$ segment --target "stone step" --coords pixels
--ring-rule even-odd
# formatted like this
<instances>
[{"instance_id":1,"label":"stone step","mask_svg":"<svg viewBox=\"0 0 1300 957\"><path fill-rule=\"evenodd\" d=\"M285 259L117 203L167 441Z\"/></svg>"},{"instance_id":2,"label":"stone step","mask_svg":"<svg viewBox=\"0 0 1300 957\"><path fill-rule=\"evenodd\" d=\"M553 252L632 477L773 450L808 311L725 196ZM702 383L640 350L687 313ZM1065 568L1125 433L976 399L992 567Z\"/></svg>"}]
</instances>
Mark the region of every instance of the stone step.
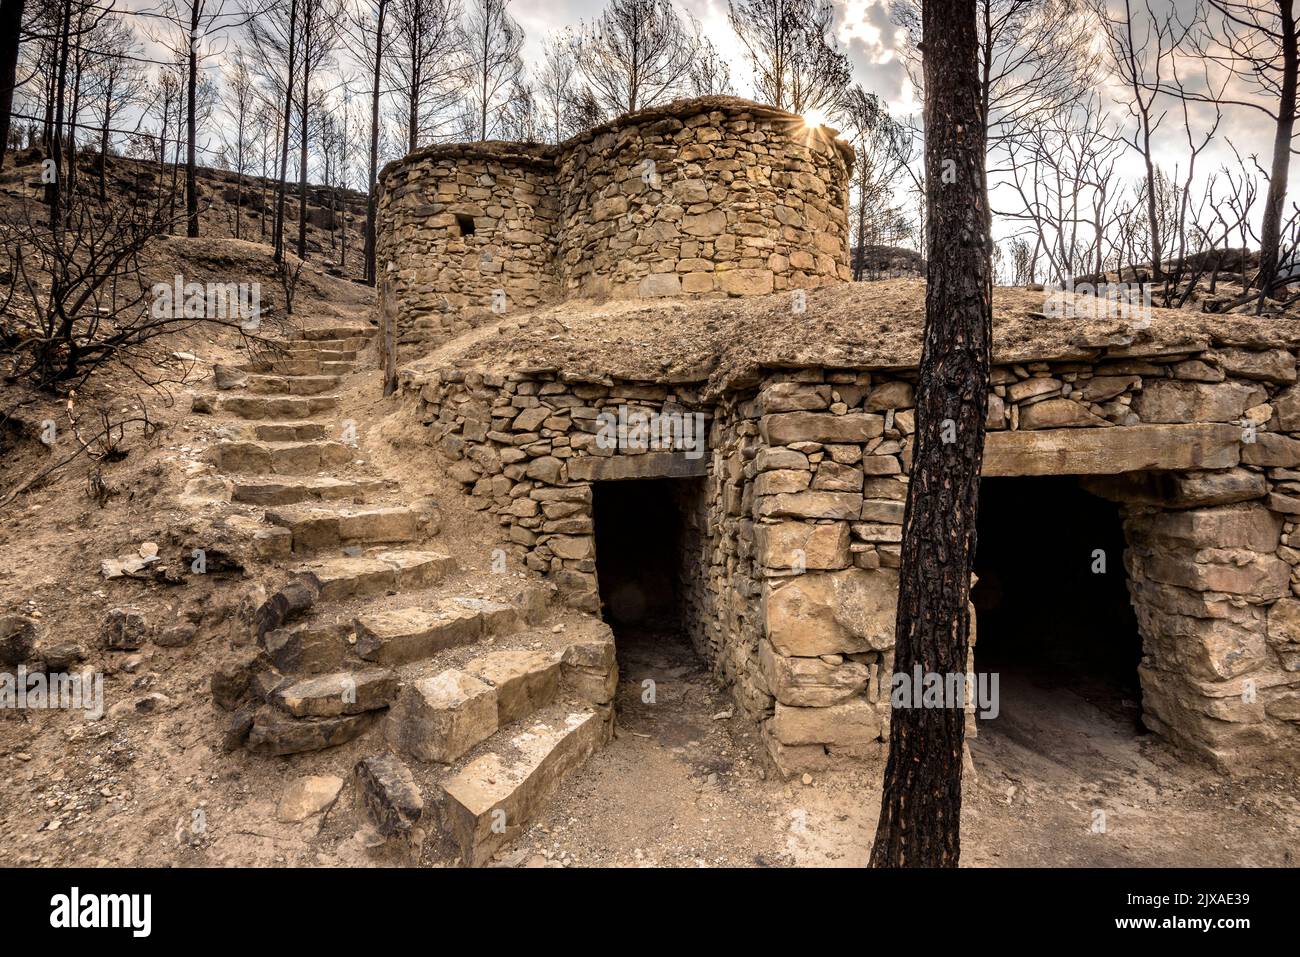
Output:
<instances>
[{"instance_id":1,"label":"stone step","mask_svg":"<svg viewBox=\"0 0 1300 957\"><path fill-rule=\"evenodd\" d=\"M311 508L267 511L264 518L267 522L288 529L292 535L292 551L297 552L338 548L352 544L372 544L409 542L421 537L421 517L427 514L415 509L400 506L365 509L315 509Z\"/></svg>"},{"instance_id":2,"label":"stone step","mask_svg":"<svg viewBox=\"0 0 1300 957\"><path fill-rule=\"evenodd\" d=\"M523 631L513 646L485 653L449 668L406 684L390 712L385 734L393 748L419 761L451 764L498 731L554 703L563 692L568 699L607 713L617 675L611 636L578 625L575 641L560 640L541 647L530 638L538 633Z\"/></svg>"},{"instance_id":3,"label":"stone step","mask_svg":"<svg viewBox=\"0 0 1300 957\"><path fill-rule=\"evenodd\" d=\"M376 330L369 325L335 325L302 329L296 341L326 341L347 338L357 338L369 341L375 334Z\"/></svg>"},{"instance_id":4,"label":"stone step","mask_svg":"<svg viewBox=\"0 0 1300 957\"><path fill-rule=\"evenodd\" d=\"M350 623L323 621L316 618L268 631L260 641L269 659L280 672L301 675L338 671L344 667L353 631Z\"/></svg>"},{"instance_id":5,"label":"stone step","mask_svg":"<svg viewBox=\"0 0 1300 957\"><path fill-rule=\"evenodd\" d=\"M453 596L439 600L429 606L401 608L383 608L362 614L355 619L356 652L362 659L388 665L398 665L429 658L446 648L474 643L483 638L513 633L524 626L528 612L513 604L470 597Z\"/></svg>"},{"instance_id":6,"label":"stone step","mask_svg":"<svg viewBox=\"0 0 1300 957\"><path fill-rule=\"evenodd\" d=\"M342 380L338 375L295 375L267 374L243 370L219 364L214 367L214 380L218 391L244 390L252 395L316 395L336 389Z\"/></svg>"},{"instance_id":7,"label":"stone step","mask_svg":"<svg viewBox=\"0 0 1300 957\"><path fill-rule=\"evenodd\" d=\"M270 423L256 423L252 425L253 436L257 441L268 442L304 442L320 440L326 438L326 424L317 422L272 422Z\"/></svg>"},{"instance_id":8,"label":"stone step","mask_svg":"<svg viewBox=\"0 0 1300 957\"><path fill-rule=\"evenodd\" d=\"M322 559L301 565L293 571L318 590L320 601L340 601L354 598L417 590L432 586L456 570L456 560L441 552L409 550L388 550L365 556Z\"/></svg>"},{"instance_id":9,"label":"stone step","mask_svg":"<svg viewBox=\"0 0 1300 957\"><path fill-rule=\"evenodd\" d=\"M485 752L471 760L444 784L439 799L441 828L459 849L462 861L469 866L482 866L499 849L517 837L573 773L609 739L610 725L606 716L595 710L556 704L534 714L531 719L504 729L489 741Z\"/></svg>"},{"instance_id":10,"label":"stone step","mask_svg":"<svg viewBox=\"0 0 1300 957\"><path fill-rule=\"evenodd\" d=\"M256 754L274 756L314 751L343 744L356 738L374 723L378 713L374 711L319 718L295 718L270 705L257 710L246 740L247 749Z\"/></svg>"},{"instance_id":11,"label":"stone step","mask_svg":"<svg viewBox=\"0 0 1300 957\"><path fill-rule=\"evenodd\" d=\"M328 718L362 713L388 707L397 694L397 677L391 670L372 667L355 670L343 670L283 681L272 693L271 701L277 708L296 718Z\"/></svg>"},{"instance_id":12,"label":"stone step","mask_svg":"<svg viewBox=\"0 0 1300 957\"><path fill-rule=\"evenodd\" d=\"M337 389L341 383L341 376L335 375L262 375L249 373L247 377L246 390L252 394L271 395L317 395Z\"/></svg>"},{"instance_id":13,"label":"stone step","mask_svg":"<svg viewBox=\"0 0 1300 957\"><path fill-rule=\"evenodd\" d=\"M333 375L344 375L353 372L356 364L350 360L322 361L314 359L297 359L286 358L274 360L262 360L245 363L235 368L242 372L266 375L292 375L296 376Z\"/></svg>"},{"instance_id":14,"label":"stone step","mask_svg":"<svg viewBox=\"0 0 1300 957\"><path fill-rule=\"evenodd\" d=\"M562 664L565 653L521 648L493 651L472 660L465 665L463 670L492 687L496 691L497 723L501 727L523 719L554 702L560 693Z\"/></svg>"},{"instance_id":15,"label":"stone step","mask_svg":"<svg viewBox=\"0 0 1300 957\"><path fill-rule=\"evenodd\" d=\"M328 441L289 442L231 441L222 440L215 447L216 466L223 472L287 475L307 475L328 469L344 467L358 454L356 449L342 442Z\"/></svg>"},{"instance_id":16,"label":"stone step","mask_svg":"<svg viewBox=\"0 0 1300 957\"><path fill-rule=\"evenodd\" d=\"M339 396L253 396L240 394L216 396L198 395L193 397L192 409L195 413L222 414L245 419L270 420L302 419L334 409L339 405Z\"/></svg>"},{"instance_id":17,"label":"stone step","mask_svg":"<svg viewBox=\"0 0 1300 957\"><path fill-rule=\"evenodd\" d=\"M290 477L258 476L237 478L234 482L231 501L267 506L283 506L315 501L350 500L391 490L397 484L387 480L373 479L342 479L327 477L294 478Z\"/></svg>"},{"instance_id":18,"label":"stone step","mask_svg":"<svg viewBox=\"0 0 1300 957\"><path fill-rule=\"evenodd\" d=\"M339 339L339 342L316 342L292 343L285 347L285 355L287 359L314 359L318 361L351 361L356 359L357 352L361 352L361 346L347 345L349 339Z\"/></svg>"}]
</instances>

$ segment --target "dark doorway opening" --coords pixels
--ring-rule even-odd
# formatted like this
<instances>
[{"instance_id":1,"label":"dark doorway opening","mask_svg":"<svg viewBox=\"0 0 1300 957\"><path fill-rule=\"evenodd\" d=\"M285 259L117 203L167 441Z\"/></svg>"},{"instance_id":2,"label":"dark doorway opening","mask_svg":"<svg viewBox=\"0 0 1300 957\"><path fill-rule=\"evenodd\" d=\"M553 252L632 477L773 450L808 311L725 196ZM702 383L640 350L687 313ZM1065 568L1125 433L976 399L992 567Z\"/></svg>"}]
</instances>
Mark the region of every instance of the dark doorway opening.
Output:
<instances>
[{"instance_id":1,"label":"dark doorway opening","mask_svg":"<svg viewBox=\"0 0 1300 957\"><path fill-rule=\"evenodd\" d=\"M701 634L700 614L708 581L707 545L703 535L704 480L700 479L636 479L593 483L593 510L598 585L604 619L614 631L621 681L617 704L621 721L655 720L653 702L642 701L642 683L649 678L657 684L660 705L678 682L706 675L705 662L696 650Z\"/></svg>"},{"instance_id":2,"label":"dark doorway opening","mask_svg":"<svg viewBox=\"0 0 1300 957\"><path fill-rule=\"evenodd\" d=\"M683 638L683 620L680 593L683 558L683 523L677 479L653 479L598 482L593 485L593 511L598 582L603 615L615 632L652 631Z\"/></svg>"},{"instance_id":3,"label":"dark doorway opening","mask_svg":"<svg viewBox=\"0 0 1300 957\"><path fill-rule=\"evenodd\" d=\"M1000 713L993 726L1025 728L1026 722L1045 732L1053 717L1085 702L1119 724L1140 730L1140 690L1137 669L1142 654L1139 627L1130 601L1123 559L1125 540L1118 506L1085 492L1075 476L989 479L982 480L975 571L979 580L972 593L977 623L975 670L999 673Z\"/></svg>"}]
</instances>

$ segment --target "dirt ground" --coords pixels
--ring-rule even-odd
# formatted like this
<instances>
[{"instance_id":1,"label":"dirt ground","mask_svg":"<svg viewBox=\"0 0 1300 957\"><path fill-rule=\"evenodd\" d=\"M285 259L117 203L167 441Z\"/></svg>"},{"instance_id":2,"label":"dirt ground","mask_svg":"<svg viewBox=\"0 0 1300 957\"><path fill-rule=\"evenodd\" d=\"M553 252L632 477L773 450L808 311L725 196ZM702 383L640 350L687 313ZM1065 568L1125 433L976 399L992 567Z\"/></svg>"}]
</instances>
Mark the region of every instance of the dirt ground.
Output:
<instances>
[{"instance_id":1,"label":"dirt ground","mask_svg":"<svg viewBox=\"0 0 1300 957\"><path fill-rule=\"evenodd\" d=\"M732 717L728 696L713 686L703 663L685 643L660 634L620 638L619 728L616 740L590 760L517 847L498 856L501 863L530 866L864 866L867 860L879 809L879 767L782 781L764 761L759 735L741 719ZM1300 805L1291 779L1281 776L1232 781L1178 755L1153 735L1139 735L1125 718L1109 713L1068 691L1010 677L1003 689L1004 713L983 724L971 749L977 776L966 780L963 802L963 865L968 866L1291 866L1300 860ZM645 679L654 680L655 703L643 701ZM1094 811L1105 811L1105 832L1094 832Z\"/></svg>"}]
</instances>

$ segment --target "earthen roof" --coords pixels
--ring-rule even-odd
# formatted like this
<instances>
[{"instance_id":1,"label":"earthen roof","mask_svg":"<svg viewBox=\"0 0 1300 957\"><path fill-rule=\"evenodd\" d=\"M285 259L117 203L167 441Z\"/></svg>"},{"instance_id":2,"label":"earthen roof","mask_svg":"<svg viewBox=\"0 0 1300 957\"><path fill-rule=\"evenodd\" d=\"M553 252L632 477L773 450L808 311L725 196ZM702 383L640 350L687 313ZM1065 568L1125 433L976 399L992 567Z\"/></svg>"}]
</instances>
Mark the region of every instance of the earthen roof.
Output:
<instances>
[{"instance_id":1,"label":"earthen roof","mask_svg":"<svg viewBox=\"0 0 1300 957\"><path fill-rule=\"evenodd\" d=\"M805 311L796 312L791 293L733 299L577 300L507 316L456 345L445 347L418 365L455 366L502 372L554 370L573 380L621 379L705 385L707 394L750 383L763 368L909 369L920 365L926 287L919 278L840 284L807 291ZM1098 304L1097 298L1057 293L1075 304L1074 309L1051 309L1045 292L1021 288L997 288L994 297L994 364L1152 356L1197 352L1217 346L1271 347L1300 345L1300 324L1293 320L1150 308L1148 322L1129 316L1088 316L1085 310Z\"/></svg>"}]
</instances>

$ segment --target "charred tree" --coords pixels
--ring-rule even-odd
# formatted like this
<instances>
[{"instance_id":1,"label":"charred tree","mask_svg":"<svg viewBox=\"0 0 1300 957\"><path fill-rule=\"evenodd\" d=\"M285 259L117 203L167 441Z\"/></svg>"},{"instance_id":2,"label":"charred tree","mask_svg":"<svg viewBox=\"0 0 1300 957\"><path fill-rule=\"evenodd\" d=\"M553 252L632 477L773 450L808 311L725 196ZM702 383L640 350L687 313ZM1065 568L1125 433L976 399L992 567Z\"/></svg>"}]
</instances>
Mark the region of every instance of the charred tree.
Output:
<instances>
[{"instance_id":1,"label":"charred tree","mask_svg":"<svg viewBox=\"0 0 1300 957\"><path fill-rule=\"evenodd\" d=\"M988 396L991 329L991 244L985 168L985 117L981 106L975 0L924 0L922 13L928 263L925 330L917 393L915 443L904 519L895 643L895 671L911 678L914 668L941 675L966 674L969 639L968 605ZM880 817L870 862L876 867L956 866L959 860L962 763L964 742L964 700L940 708L902 707L893 709Z\"/></svg>"},{"instance_id":2,"label":"charred tree","mask_svg":"<svg viewBox=\"0 0 1300 957\"><path fill-rule=\"evenodd\" d=\"M0 168L3 168L11 122L13 98L16 81L20 37L24 12L25 0L0 0L0 34L4 39L0 41Z\"/></svg>"}]
</instances>

